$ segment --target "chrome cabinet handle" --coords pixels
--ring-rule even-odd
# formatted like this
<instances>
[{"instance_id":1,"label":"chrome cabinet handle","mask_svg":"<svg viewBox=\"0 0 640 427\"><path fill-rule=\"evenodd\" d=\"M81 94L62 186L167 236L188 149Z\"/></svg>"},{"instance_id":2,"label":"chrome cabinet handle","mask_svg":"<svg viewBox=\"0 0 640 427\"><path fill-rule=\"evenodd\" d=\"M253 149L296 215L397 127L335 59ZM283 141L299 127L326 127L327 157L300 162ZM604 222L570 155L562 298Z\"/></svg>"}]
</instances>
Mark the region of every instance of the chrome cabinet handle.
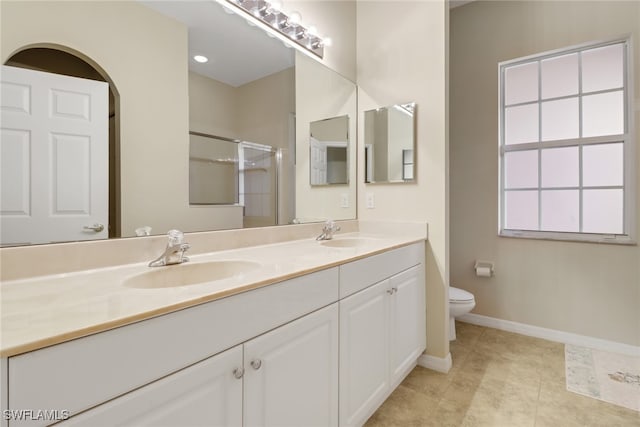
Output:
<instances>
[{"instance_id":1,"label":"chrome cabinet handle","mask_svg":"<svg viewBox=\"0 0 640 427\"><path fill-rule=\"evenodd\" d=\"M84 226L83 229L86 230L90 230L96 232L100 232L104 230L104 225L99 223L96 223L91 226Z\"/></svg>"},{"instance_id":2,"label":"chrome cabinet handle","mask_svg":"<svg viewBox=\"0 0 640 427\"><path fill-rule=\"evenodd\" d=\"M233 370L233 374L236 379L240 379L243 377L244 373L244 369L242 368L236 368Z\"/></svg>"},{"instance_id":3,"label":"chrome cabinet handle","mask_svg":"<svg viewBox=\"0 0 640 427\"><path fill-rule=\"evenodd\" d=\"M260 359L255 359L250 362L251 367L256 370L260 369L262 362Z\"/></svg>"}]
</instances>

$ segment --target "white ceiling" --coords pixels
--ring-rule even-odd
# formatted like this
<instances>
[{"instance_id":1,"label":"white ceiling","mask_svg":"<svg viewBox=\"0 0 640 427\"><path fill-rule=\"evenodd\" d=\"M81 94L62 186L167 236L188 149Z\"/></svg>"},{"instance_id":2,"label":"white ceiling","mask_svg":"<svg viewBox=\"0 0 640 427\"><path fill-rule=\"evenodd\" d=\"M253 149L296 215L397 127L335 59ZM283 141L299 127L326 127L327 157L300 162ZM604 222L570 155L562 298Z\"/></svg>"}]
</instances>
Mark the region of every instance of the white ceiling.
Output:
<instances>
[{"instance_id":1,"label":"white ceiling","mask_svg":"<svg viewBox=\"0 0 640 427\"><path fill-rule=\"evenodd\" d=\"M156 11L173 18L187 26L189 30L189 70L236 87L288 68L294 65L294 56L293 49L285 47L281 41L267 36L265 31L255 26L250 26L244 18L234 14L230 14L220 5L213 1L170 1L138 0L144 5ZM209 62L200 65L193 60L193 55L203 55L209 57Z\"/></svg>"}]
</instances>

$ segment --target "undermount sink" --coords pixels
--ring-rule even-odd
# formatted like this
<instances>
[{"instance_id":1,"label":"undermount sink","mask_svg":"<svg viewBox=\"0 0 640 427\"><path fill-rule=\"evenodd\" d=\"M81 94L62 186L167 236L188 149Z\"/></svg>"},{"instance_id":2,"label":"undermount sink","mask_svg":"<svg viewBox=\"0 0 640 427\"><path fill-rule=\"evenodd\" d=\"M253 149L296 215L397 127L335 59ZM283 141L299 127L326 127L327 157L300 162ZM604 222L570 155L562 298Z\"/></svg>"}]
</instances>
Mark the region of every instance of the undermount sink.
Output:
<instances>
[{"instance_id":1,"label":"undermount sink","mask_svg":"<svg viewBox=\"0 0 640 427\"><path fill-rule=\"evenodd\" d=\"M145 289L154 289L186 286L206 283L231 277L254 270L260 267L259 263L249 261L231 260L197 263L188 263L155 268L151 270L131 277L125 280L123 284L127 287Z\"/></svg>"},{"instance_id":2,"label":"undermount sink","mask_svg":"<svg viewBox=\"0 0 640 427\"><path fill-rule=\"evenodd\" d=\"M354 248L370 244L376 240L372 238L338 238L336 239L321 241L321 245L329 247L338 248Z\"/></svg>"}]
</instances>

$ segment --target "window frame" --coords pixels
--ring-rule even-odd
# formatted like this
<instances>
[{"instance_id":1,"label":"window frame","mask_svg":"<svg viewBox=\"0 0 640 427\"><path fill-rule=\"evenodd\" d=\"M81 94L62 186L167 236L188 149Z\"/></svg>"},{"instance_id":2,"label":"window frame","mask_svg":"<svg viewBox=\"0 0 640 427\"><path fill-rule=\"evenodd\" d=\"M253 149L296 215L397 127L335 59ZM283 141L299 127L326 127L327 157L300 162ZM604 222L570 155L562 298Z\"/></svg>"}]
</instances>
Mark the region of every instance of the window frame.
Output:
<instances>
[{"instance_id":1,"label":"window frame","mask_svg":"<svg viewBox=\"0 0 640 427\"><path fill-rule=\"evenodd\" d=\"M498 161L499 173L498 179L499 195L498 235L504 237L621 244L636 244L636 187L634 103L634 88L633 59L631 53L633 49L631 37L627 36L608 40L591 42L518 58L498 63L498 127ZM546 148L577 147L580 153L578 190L580 194L579 211L583 216L582 191L586 188L582 182L582 147L587 145L623 142L623 234L590 233L510 229L505 227L505 196L507 191L505 187L505 167L504 163L505 153L532 150L538 150L538 186L531 190L537 192L540 201L542 189L540 171L542 166L540 160L541 150ZM611 135L591 137L582 137L582 103L583 95L580 78L577 95L564 96L542 100L541 92L541 65L543 60L616 44L623 44L623 71L624 133L620 135ZM539 105L538 142L511 144L505 144L505 68L538 62L538 99L529 103ZM541 102L562 99L567 99L577 96L579 104L579 113L578 122L580 133L577 138L548 141L542 141ZM593 94L612 92L611 88L603 91L587 92L586 96ZM541 224L541 206L538 202L538 224ZM581 61L579 65L581 71Z\"/></svg>"}]
</instances>

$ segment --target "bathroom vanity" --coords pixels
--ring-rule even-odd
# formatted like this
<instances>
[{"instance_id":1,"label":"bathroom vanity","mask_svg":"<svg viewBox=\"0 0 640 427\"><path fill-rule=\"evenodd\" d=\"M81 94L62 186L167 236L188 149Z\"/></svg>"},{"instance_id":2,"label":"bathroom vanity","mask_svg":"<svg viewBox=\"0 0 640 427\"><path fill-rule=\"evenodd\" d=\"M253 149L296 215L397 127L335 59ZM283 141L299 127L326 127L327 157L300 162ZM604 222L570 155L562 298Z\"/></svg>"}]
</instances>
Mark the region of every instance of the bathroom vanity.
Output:
<instances>
[{"instance_id":1,"label":"bathroom vanity","mask_svg":"<svg viewBox=\"0 0 640 427\"><path fill-rule=\"evenodd\" d=\"M346 426L363 424L410 371L425 348L424 240L427 232L392 236L360 233L344 234L325 242L306 239L195 255L190 263L156 269L137 264L66 274L3 282L2 399L3 426L44 425L63 419L62 425L203 425L246 426L265 425ZM47 319L26 313L21 319L12 305L45 304L72 298L66 310L76 314ZM192 281L193 271L219 267L230 261L241 267L230 276L207 283L174 286ZM184 268L185 274L173 274L170 282L139 279L157 271L174 272ZM37 323L49 321L47 328ZM70 298L69 292L81 293Z\"/></svg>"}]
</instances>

